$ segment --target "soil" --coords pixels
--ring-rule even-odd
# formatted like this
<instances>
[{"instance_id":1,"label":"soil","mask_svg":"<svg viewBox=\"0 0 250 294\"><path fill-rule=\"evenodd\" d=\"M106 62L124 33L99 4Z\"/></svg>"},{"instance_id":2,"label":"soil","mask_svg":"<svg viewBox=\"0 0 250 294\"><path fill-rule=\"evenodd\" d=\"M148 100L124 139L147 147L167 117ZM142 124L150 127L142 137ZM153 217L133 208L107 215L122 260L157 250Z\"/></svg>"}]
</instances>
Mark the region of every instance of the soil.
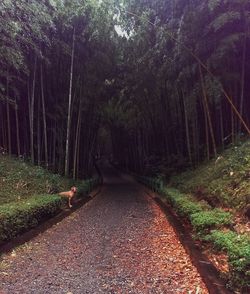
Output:
<instances>
[{"instance_id":1,"label":"soil","mask_svg":"<svg viewBox=\"0 0 250 294\"><path fill-rule=\"evenodd\" d=\"M104 185L101 193L69 216L23 245L1 256L0 271L0 294L15 293L74 293L153 293L213 293L208 290L196 268L181 243L175 231L162 210L153 199L146 194L143 188L128 177L119 176L114 170L110 169L105 171Z\"/></svg>"}]
</instances>

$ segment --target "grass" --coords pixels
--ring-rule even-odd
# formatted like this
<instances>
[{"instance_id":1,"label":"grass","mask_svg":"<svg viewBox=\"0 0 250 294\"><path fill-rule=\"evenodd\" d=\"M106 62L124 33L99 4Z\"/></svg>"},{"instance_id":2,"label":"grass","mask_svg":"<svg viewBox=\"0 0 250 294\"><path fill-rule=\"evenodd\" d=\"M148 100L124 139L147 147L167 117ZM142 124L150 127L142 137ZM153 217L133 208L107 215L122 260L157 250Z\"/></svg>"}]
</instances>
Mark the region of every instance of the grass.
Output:
<instances>
[{"instance_id":1,"label":"grass","mask_svg":"<svg viewBox=\"0 0 250 294\"><path fill-rule=\"evenodd\" d=\"M222 158L215 163L216 160L212 160L204 163L196 169L179 174L171 178L170 185L173 186L186 193L193 193L198 197L202 198L215 205L219 205L236 209L240 211L249 203L250 187L250 141L238 145L227 150L222 154Z\"/></svg>"},{"instance_id":2,"label":"grass","mask_svg":"<svg viewBox=\"0 0 250 294\"><path fill-rule=\"evenodd\" d=\"M0 155L0 205L12 202L17 201L28 199L34 195L45 194L51 194L56 193L60 191L68 190L73 183L70 179L64 178L57 174L54 174L46 170L41 167L35 166L24 161L19 159L9 158L8 156Z\"/></svg>"},{"instance_id":3,"label":"grass","mask_svg":"<svg viewBox=\"0 0 250 294\"><path fill-rule=\"evenodd\" d=\"M89 193L99 183L99 179L95 178L83 181L74 182L71 180L52 173L40 167L32 165L26 162L6 156L0 154L0 243L8 241L22 233L36 226L43 221L55 215L62 210L63 204L67 201L56 194L60 191L68 190L73 185L77 186L77 197L81 197Z\"/></svg>"}]
</instances>

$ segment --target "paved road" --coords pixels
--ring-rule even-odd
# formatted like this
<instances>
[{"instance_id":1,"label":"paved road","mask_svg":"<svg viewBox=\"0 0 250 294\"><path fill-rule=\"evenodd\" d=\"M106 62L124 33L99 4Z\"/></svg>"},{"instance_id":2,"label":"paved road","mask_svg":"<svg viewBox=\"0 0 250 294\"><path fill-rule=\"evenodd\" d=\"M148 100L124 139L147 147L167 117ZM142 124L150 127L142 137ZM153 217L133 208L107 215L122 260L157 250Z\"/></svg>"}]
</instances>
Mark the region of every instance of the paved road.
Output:
<instances>
[{"instance_id":1,"label":"paved road","mask_svg":"<svg viewBox=\"0 0 250 294\"><path fill-rule=\"evenodd\" d=\"M114 170L106 171L105 183L101 193L81 208L62 221L19 248L1 258L0 269L0 293L37 293L92 293L182 293L208 293L199 275L179 241L173 229L160 209L151 198L146 195L141 186L137 184L127 177L117 175Z\"/></svg>"}]
</instances>

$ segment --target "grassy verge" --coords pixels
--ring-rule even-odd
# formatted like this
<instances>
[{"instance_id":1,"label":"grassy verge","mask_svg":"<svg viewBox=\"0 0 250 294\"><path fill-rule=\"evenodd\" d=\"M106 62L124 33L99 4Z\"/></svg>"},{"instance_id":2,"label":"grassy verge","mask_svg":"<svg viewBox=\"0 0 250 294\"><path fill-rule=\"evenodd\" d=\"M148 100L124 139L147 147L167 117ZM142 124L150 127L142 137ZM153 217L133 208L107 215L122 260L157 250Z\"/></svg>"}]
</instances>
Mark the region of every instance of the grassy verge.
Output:
<instances>
[{"instance_id":1,"label":"grassy verge","mask_svg":"<svg viewBox=\"0 0 250 294\"><path fill-rule=\"evenodd\" d=\"M240 212L244 212L246 206L250 204L250 141L248 141L232 147L227 150L218 158L202 164L197 169L186 171L170 178L170 185L186 193L192 193L199 199L203 198L204 199L214 206L218 206L218 205L231 208Z\"/></svg>"},{"instance_id":2,"label":"grassy verge","mask_svg":"<svg viewBox=\"0 0 250 294\"><path fill-rule=\"evenodd\" d=\"M59 196L55 195L41 195L37 196L34 196L22 201L18 202L13 202L1 205L0 208L0 242L9 240L15 237L21 233L26 231L38 225L42 221L47 218L51 217L60 211L63 201Z\"/></svg>"},{"instance_id":3,"label":"grassy verge","mask_svg":"<svg viewBox=\"0 0 250 294\"><path fill-rule=\"evenodd\" d=\"M54 216L60 212L66 203L66 199L62 198L56 194L60 191L68 190L73 185L77 186L77 198L83 197L95 188L99 183L99 178L94 178L82 181L74 182L71 180L49 172L40 167L34 166L23 161L10 158L6 156L0 156L0 243L6 242L36 226L45 220Z\"/></svg>"},{"instance_id":4,"label":"grassy verge","mask_svg":"<svg viewBox=\"0 0 250 294\"><path fill-rule=\"evenodd\" d=\"M164 187L163 182L158 178L137 177L137 180L159 193L168 201L178 215L190 223L193 229L194 234L194 238L198 239L204 242L209 242L214 249L225 252L229 258L230 271L228 277L228 285L234 288L241 289L250 287L250 237L245 235L241 235L229 230L232 226L233 218L232 214L217 208L213 208L204 200L200 201L188 194L182 193L176 189Z\"/></svg>"}]
</instances>

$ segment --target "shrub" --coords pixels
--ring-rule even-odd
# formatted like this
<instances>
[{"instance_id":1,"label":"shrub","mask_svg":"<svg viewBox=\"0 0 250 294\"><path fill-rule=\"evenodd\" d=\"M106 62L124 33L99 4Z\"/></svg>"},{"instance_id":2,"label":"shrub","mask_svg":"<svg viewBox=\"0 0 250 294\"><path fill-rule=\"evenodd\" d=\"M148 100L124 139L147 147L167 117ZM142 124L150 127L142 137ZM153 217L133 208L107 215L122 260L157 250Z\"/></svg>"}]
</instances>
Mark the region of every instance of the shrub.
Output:
<instances>
[{"instance_id":1,"label":"shrub","mask_svg":"<svg viewBox=\"0 0 250 294\"><path fill-rule=\"evenodd\" d=\"M89 179L85 180L79 184L77 186L77 193L79 196L83 196L91 192L94 188L100 184L100 179L97 177L96 177Z\"/></svg>"},{"instance_id":2,"label":"shrub","mask_svg":"<svg viewBox=\"0 0 250 294\"><path fill-rule=\"evenodd\" d=\"M204 208L204 206L202 203L196 202L190 197L186 195L181 193L177 190L168 188L169 189L165 189L164 193L170 203L177 212L177 213L186 218L190 219L190 216L195 213L202 212Z\"/></svg>"},{"instance_id":3,"label":"shrub","mask_svg":"<svg viewBox=\"0 0 250 294\"><path fill-rule=\"evenodd\" d=\"M59 196L53 195L41 195L37 196L34 196L24 201L8 203L0 206L0 242L9 240L14 237L21 233L30 229L38 224L45 219L50 217L56 214L60 210L63 200Z\"/></svg>"},{"instance_id":4,"label":"shrub","mask_svg":"<svg viewBox=\"0 0 250 294\"><path fill-rule=\"evenodd\" d=\"M214 230L211 234L207 236L207 240L212 242L215 248L215 249L224 251L228 254L230 267L230 282L241 287L250 287L250 240L249 236L243 235L238 235L231 231L225 232Z\"/></svg>"},{"instance_id":5,"label":"shrub","mask_svg":"<svg viewBox=\"0 0 250 294\"><path fill-rule=\"evenodd\" d=\"M203 234L207 231L211 229L219 228L226 225L230 225L232 222L232 216L229 212L225 212L219 209L212 209L214 210L200 212L192 214L190 217L191 223L194 228L198 233L202 233Z\"/></svg>"}]
</instances>

